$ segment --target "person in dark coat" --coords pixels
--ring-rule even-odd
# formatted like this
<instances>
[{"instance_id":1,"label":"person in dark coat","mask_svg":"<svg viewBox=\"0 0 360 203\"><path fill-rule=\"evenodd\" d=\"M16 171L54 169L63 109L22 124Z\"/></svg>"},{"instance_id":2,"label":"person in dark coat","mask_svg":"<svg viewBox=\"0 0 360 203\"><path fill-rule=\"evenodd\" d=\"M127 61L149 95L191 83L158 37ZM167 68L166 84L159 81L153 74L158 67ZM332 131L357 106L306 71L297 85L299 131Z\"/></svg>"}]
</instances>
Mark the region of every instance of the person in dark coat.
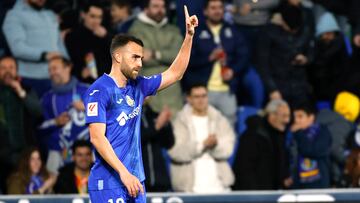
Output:
<instances>
[{"instance_id":1,"label":"person in dark coat","mask_svg":"<svg viewBox=\"0 0 360 203\"><path fill-rule=\"evenodd\" d=\"M291 184L291 179L289 179L289 169L288 156L285 143L286 133L286 127L290 120L290 110L287 103L282 100L271 100L265 109L267 113L265 117L258 116L258 115L248 118L247 123L248 128L241 137L239 147L237 152L233 169L235 176L235 183L233 187L234 190L274 190L289 187Z\"/></svg>"},{"instance_id":2,"label":"person in dark coat","mask_svg":"<svg viewBox=\"0 0 360 203\"><path fill-rule=\"evenodd\" d=\"M310 96L310 87L307 81L306 71L306 67L311 59L312 50L309 41L302 31L304 28L304 11L301 7L293 5L286 1L280 5L278 13L274 15L272 22L265 27L263 31L263 36L260 37L258 41L257 62L256 66L264 82L265 87L270 96L271 99L277 99L284 98L291 105L298 101L306 101Z\"/></svg>"},{"instance_id":3,"label":"person in dark coat","mask_svg":"<svg viewBox=\"0 0 360 203\"><path fill-rule=\"evenodd\" d=\"M73 154L73 158L72 156L74 162L66 165L60 169L58 178L54 188L55 193L60 194L88 194L88 187L87 185L91 167L92 165L92 148L91 144L87 141L83 140L79 140L74 143L72 148Z\"/></svg>"},{"instance_id":4,"label":"person in dark coat","mask_svg":"<svg viewBox=\"0 0 360 203\"><path fill-rule=\"evenodd\" d=\"M145 102L143 109L141 127L141 133L142 156L144 165L144 169L146 177L145 184L147 191L154 192L165 192L171 190L171 186L168 169L163 154L163 149L169 150L174 144L175 140L171 124L170 125L171 114L170 109L166 105L160 113L154 112L149 105Z\"/></svg>"},{"instance_id":5,"label":"person in dark coat","mask_svg":"<svg viewBox=\"0 0 360 203\"><path fill-rule=\"evenodd\" d=\"M309 66L308 70L310 82L314 88L314 92L317 100L333 101L338 92L344 89L344 81L346 76L345 74L350 60L350 56L347 50L347 47L345 43L344 35L342 34L334 16L330 13L324 13L319 19L316 26L316 35L314 60Z\"/></svg>"},{"instance_id":6,"label":"person in dark coat","mask_svg":"<svg viewBox=\"0 0 360 203\"><path fill-rule=\"evenodd\" d=\"M294 183L294 187L303 189L318 188L326 188L330 187L330 158L332 139L330 133L326 127L316 122L315 121L315 111L310 104L300 104L294 108L294 123L290 129L294 133L293 136L297 151L294 157L294 172L293 176L295 180Z\"/></svg>"},{"instance_id":7,"label":"person in dark coat","mask_svg":"<svg viewBox=\"0 0 360 203\"><path fill-rule=\"evenodd\" d=\"M20 158L22 150L27 146L36 144L36 127L41 119L42 115L42 110L40 102L35 91L22 83L18 73L18 67L15 59L10 56L0 57L0 141L0 190L5 191L6 179L15 168Z\"/></svg>"},{"instance_id":8,"label":"person in dark coat","mask_svg":"<svg viewBox=\"0 0 360 203\"><path fill-rule=\"evenodd\" d=\"M65 36L65 44L74 65L73 73L80 81L89 83L93 82L96 78L109 71L111 67L111 59L109 53L111 38L110 34L108 32L101 24L103 17L103 9L99 3L91 2L86 5L81 13L82 20L82 24L77 27Z\"/></svg>"}]
</instances>

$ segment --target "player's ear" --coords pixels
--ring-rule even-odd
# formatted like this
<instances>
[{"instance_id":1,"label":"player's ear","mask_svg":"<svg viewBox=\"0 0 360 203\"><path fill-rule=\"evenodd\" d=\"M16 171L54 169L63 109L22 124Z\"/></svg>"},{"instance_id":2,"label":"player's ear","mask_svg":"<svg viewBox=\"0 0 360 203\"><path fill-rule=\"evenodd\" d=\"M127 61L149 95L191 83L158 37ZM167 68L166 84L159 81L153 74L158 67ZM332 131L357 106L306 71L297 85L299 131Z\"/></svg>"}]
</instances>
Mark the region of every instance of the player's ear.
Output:
<instances>
[{"instance_id":1,"label":"player's ear","mask_svg":"<svg viewBox=\"0 0 360 203\"><path fill-rule=\"evenodd\" d=\"M114 59L117 63L121 63L122 59L121 54L118 52L117 52L113 54Z\"/></svg>"}]
</instances>

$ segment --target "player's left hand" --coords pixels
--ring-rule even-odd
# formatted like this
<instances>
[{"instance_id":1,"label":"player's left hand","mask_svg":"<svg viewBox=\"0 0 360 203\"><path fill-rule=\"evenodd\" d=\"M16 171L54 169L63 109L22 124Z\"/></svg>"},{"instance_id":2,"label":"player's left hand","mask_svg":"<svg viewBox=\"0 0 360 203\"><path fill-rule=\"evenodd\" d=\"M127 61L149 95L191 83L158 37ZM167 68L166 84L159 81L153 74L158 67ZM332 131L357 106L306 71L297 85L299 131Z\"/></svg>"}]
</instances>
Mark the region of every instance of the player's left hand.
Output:
<instances>
[{"instance_id":1,"label":"player's left hand","mask_svg":"<svg viewBox=\"0 0 360 203\"><path fill-rule=\"evenodd\" d=\"M186 34L191 35L189 36L193 36L195 32L195 27L199 26L198 25L198 19L196 15L192 15L190 18L188 11L188 10L186 5L184 5L185 20L186 28Z\"/></svg>"},{"instance_id":2,"label":"player's left hand","mask_svg":"<svg viewBox=\"0 0 360 203\"><path fill-rule=\"evenodd\" d=\"M138 179L133 175L127 171L126 172L120 173L120 178L122 182L125 186L127 188L129 195L135 198L140 192L143 194L144 194L144 190L142 185Z\"/></svg>"}]
</instances>

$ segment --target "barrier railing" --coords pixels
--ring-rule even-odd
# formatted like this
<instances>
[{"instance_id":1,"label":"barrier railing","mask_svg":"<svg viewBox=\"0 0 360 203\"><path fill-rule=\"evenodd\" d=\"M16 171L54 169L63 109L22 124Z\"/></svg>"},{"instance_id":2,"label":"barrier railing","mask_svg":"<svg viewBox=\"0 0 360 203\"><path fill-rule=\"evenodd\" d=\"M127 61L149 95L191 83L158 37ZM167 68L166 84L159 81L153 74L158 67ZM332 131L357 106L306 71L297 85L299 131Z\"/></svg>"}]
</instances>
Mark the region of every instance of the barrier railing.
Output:
<instances>
[{"instance_id":1,"label":"barrier railing","mask_svg":"<svg viewBox=\"0 0 360 203\"><path fill-rule=\"evenodd\" d=\"M183 193L147 193L147 203L223 203L243 203L247 202L252 203L274 203L297 202L305 203L306 202L311 202L315 203L320 202L343 202L360 203L360 189L328 189L324 190L297 190L275 191L251 191L233 192L218 194L204 194L198 195ZM0 203L90 203L88 196L70 195L2 195L0 198ZM115 203L122 203L121 201Z\"/></svg>"}]
</instances>

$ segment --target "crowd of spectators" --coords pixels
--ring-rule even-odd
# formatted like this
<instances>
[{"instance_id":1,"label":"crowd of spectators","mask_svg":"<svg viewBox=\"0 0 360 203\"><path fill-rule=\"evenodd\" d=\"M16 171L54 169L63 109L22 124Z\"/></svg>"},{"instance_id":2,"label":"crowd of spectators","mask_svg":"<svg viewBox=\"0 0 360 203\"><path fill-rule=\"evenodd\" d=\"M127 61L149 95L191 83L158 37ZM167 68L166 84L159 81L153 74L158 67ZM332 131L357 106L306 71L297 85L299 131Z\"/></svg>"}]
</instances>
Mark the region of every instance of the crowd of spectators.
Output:
<instances>
[{"instance_id":1,"label":"crowd of spectators","mask_svg":"<svg viewBox=\"0 0 360 203\"><path fill-rule=\"evenodd\" d=\"M199 16L199 26L196 30L188 69L181 81L153 97L146 100L142 112L142 146L147 192L168 192L172 191L198 193L227 192L234 190L262 190L360 187L360 126L358 117L360 110L360 0L350 0L135 0L1 0L0 8L0 194L44 194L87 193L87 181L93 161L93 149L89 141L89 132L85 122L84 94L91 83L111 69L110 42L114 35L124 33L136 36L144 42L144 56L141 74L147 76L165 71L174 59L181 45L184 32L183 5L187 5L191 14ZM238 110L240 106L257 109L257 113L247 118L245 122L239 120ZM245 131L238 130L239 125L247 126Z\"/></svg>"}]
</instances>

